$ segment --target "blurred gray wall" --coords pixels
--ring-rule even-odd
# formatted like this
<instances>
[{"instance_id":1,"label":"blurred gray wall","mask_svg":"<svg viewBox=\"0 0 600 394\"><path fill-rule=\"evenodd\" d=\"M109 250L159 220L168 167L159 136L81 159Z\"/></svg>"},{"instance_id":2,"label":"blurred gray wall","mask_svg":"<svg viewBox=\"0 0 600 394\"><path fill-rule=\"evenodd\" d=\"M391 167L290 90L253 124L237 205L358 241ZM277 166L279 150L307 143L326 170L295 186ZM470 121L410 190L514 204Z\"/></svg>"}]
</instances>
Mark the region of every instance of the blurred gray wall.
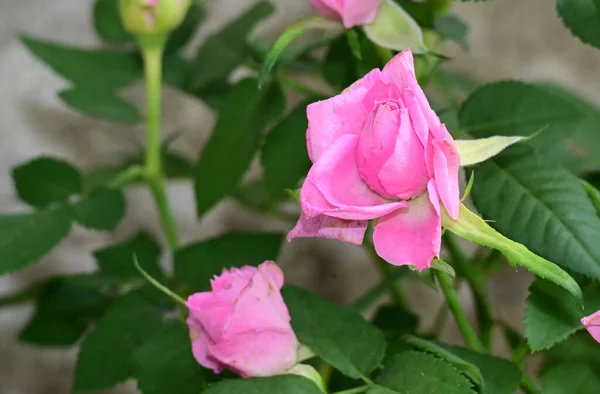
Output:
<instances>
[{"instance_id":1,"label":"blurred gray wall","mask_svg":"<svg viewBox=\"0 0 600 394\"><path fill-rule=\"evenodd\" d=\"M110 163L136 148L135 141L143 139L143 130L96 121L69 110L55 98L55 93L68 85L33 58L17 40L17 35L23 32L48 39L88 46L99 45L91 26L91 0L0 0L0 212L18 212L27 208L15 198L10 177L10 168L37 155L57 155L69 159L85 170ZM451 43L445 52L455 56L452 67L469 71L481 81L505 79L550 80L564 83L600 105L600 51L584 45L570 35L556 15L553 2L546 0L497 0L484 3L458 4L455 9L471 25L471 52L466 54ZM32 314L32 306L0 310L0 394L69 393L76 350L39 349L17 343L13 337ZM376 282L377 274L359 248L322 240L299 240L286 246L281 261L289 281L309 286L325 295L346 303ZM129 236L142 227L159 236L160 230L149 195L142 188L128 191L128 215L114 236L78 228L48 256L31 268L12 276L0 278L0 295L9 294L49 274L91 271L94 266L90 251ZM168 189L183 241L189 242L221 233L229 229L288 229L290 224L264 220L227 202L222 203L199 223L195 220L192 189L189 183L173 183ZM172 91L166 91L164 132L184 131L176 146L191 157L195 157L203 145L214 121L214 116L203 104ZM520 328L529 275L508 271L494 278L490 288L497 315L515 327ZM197 37L199 42L254 2L250 0L207 0L208 18ZM312 12L303 0L272 0L279 6L277 14L259 28L256 34L275 37L282 27ZM405 289L415 309L424 313L423 327L430 327L441 300L431 291L407 282ZM454 324L450 320L445 335L449 341L460 341ZM138 87L127 90L127 95L140 103L142 90ZM126 385L117 392L132 392L132 385ZM464 302L472 308L467 294L463 292ZM497 351L502 352L502 342L498 341Z\"/></svg>"}]
</instances>

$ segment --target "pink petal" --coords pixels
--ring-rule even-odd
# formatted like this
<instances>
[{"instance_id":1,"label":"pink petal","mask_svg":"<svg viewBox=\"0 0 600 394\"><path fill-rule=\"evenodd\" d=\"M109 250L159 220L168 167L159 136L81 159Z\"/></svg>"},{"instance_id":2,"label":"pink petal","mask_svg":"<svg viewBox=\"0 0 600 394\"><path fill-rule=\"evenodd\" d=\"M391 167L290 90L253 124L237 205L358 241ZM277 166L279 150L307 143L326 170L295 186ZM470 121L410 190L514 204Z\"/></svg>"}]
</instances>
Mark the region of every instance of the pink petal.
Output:
<instances>
[{"instance_id":1,"label":"pink petal","mask_svg":"<svg viewBox=\"0 0 600 394\"><path fill-rule=\"evenodd\" d=\"M408 200L423 193L426 189L429 178L427 171L425 160L425 152L424 147L414 130L407 111L405 109L401 114L400 122L393 153L383 166L378 176L380 181L387 193L395 196L400 199Z\"/></svg>"},{"instance_id":2,"label":"pink petal","mask_svg":"<svg viewBox=\"0 0 600 394\"><path fill-rule=\"evenodd\" d=\"M375 226L373 237L374 244L377 254L390 263L397 266L406 265L416 266L420 271L430 266L434 257L439 255L441 244L441 219L430 202L428 192L409 202L409 206L398 210L382 218Z\"/></svg>"},{"instance_id":3,"label":"pink petal","mask_svg":"<svg viewBox=\"0 0 600 394\"><path fill-rule=\"evenodd\" d=\"M344 26L348 29L354 26L359 25L369 24L373 22L375 18L381 2L381 0L345 0L343 7L342 18Z\"/></svg>"},{"instance_id":4,"label":"pink petal","mask_svg":"<svg viewBox=\"0 0 600 394\"><path fill-rule=\"evenodd\" d=\"M301 212L300 219L294 228L289 233L287 237L288 241L294 238L319 237L334 239L359 245L361 244L369 221L355 221L339 219L323 215L310 217Z\"/></svg>"},{"instance_id":5,"label":"pink petal","mask_svg":"<svg viewBox=\"0 0 600 394\"><path fill-rule=\"evenodd\" d=\"M208 335L204 331L201 325L193 316L189 316L186 322L188 326L189 330L192 347L192 353L199 364L206 368L211 369L216 373L220 373L225 366L208 354L209 339Z\"/></svg>"},{"instance_id":6,"label":"pink petal","mask_svg":"<svg viewBox=\"0 0 600 394\"><path fill-rule=\"evenodd\" d=\"M200 292L192 295L187 299L186 306L188 307L190 315L199 322L213 341L219 341L222 337L222 333L228 322L232 303L227 300L222 298L217 295L210 292Z\"/></svg>"},{"instance_id":7,"label":"pink petal","mask_svg":"<svg viewBox=\"0 0 600 394\"><path fill-rule=\"evenodd\" d=\"M221 275L217 276L211 280L211 285L213 292L219 292L221 297L228 297L233 302L241 290L246 287L250 279L256 273L256 267L248 266L243 266L245 267L239 268L224 269Z\"/></svg>"},{"instance_id":8,"label":"pink petal","mask_svg":"<svg viewBox=\"0 0 600 394\"><path fill-rule=\"evenodd\" d=\"M600 311L598 311L593 314L589 316L582 318L581 322L585 327L591 336L598 342L600 342Z\"/></svg>"},{"instance_id":9,"label":"pink petal","mask_svg":"<svg viewBox=\"0 0 600 394\"><path fill-rule=\"evenodd\" d=\"M273 261L266 261L258 266L258 272L265 278L269 280L269 282L279 290L283 287L284 283L284 276L283 272L279 266Z\"/></svg>"},{"instance_id":10,"label":"pink petal","mask_svg":"<svg viewBox=\"0 0 600 394\"><path fill-rule=\"evenodd\" d=\"M263 330L261 331L252 331L238 334L218 344L209 344L209 354L219 361L238 373L243 377L265 377L283 373L296 362L298 342L293 332L282 330Z\"/></svg>"},{"instance_id":11,"label":"pink petal","mask_svg":"<svg viewBox=\"0 0 600 394\"><path fill-rule=\"evenodd\" d=\"M329 19L341 21L340 8L337 0L309 0L309 2L315 9L318 13L324 17Z\"/></svg>"},{"instance_id":12,"label":"pink petal","mask_svg":"<svg viewBox=\"0 0 600 394\"><path fill-rule=\"evenodd\" d=\"M454 219L458 219L460 208L459 183L458 176L460 165L460 159L458 151L451 136L447 132L446 139L435 139L433 142L433 156L434 176L439 194L441 200L449 214ZM445 126L442 126L445 131Z\"/></svg>"},{"instance_id":13,"label":"pink petal","mask_svg":"<svg viewBox=\"0 0 600 394\"><path fill-rule=\"evenodd\" d=\"M359 174L355 155L359 139L359 135L343 135L332 144L312 167L302 188L300 197L302 208L305 214L312 217L323 214L341 219L354 220L367 220L378 218L391 212L398 208L407 205L403 202L387 202L384 198L373 192L361 178Z\"/></svg>"}]
</instances>

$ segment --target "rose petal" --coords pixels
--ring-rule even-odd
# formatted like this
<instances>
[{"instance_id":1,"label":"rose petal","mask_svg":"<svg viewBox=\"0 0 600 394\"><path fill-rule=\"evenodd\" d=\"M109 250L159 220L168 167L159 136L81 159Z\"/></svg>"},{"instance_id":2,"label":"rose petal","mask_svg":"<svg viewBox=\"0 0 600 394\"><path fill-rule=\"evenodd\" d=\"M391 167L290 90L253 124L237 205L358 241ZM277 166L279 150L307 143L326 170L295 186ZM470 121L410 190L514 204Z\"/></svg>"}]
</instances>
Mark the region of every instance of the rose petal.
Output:
<instances>
[{"instance_id":1,"label":"rose petal","mask_svg":"<svg viewBox=\"0 0 600 394\"><path fill-rule=\"evenodd\" d=\"M225 299L220 297L216 294L209 292L200 292L192 295L187 299L186 304L190 313L197 321L201 323L204 329L213 341L219 341L222 337L222 333L228 322L232 303Z\"/></svg>"},{"instance_id":2,"label":"rose petal","mask_svg":"<svg viewBox=\"0 0 600 394\"><path fill-rule=\"evenodd\" d=\"M269 282L279 290L283 287L284 283L284 276L283 272L279 266L273 261L266 261L258 266L258 272L264 277L269 280Z\"/></svg>"},{"instance_id":3,"label":"rose petal","mask_svg":"<svg viewBox=\"0 0 600 394\"><path fill-rule=\"evenodd\" d=\"M330 19L337 20L341 21L341 15L339 8L337 0L309 0L309 3L314 7L316 11L324 17Z\"/></svg>"},{"instance_id":4,"label":"rose petal","mask_svg":"<svg viewBox=\"0 0 600 394\"><path fill-rule=\"evenodd\" d=\"M334 239L359 245L362 243L367 226L369 221L355 221L339 219L323 215L310 217L301 212L300 218L294 229L291 230L287 236L288 241L294 238L321 237L330 239Z\"/></svg>"},{"instance_id":5,"label":"rose petal","mask_svg":"<svg viewBox=\"0 0 600 394\"><path fill-rule=\"evenodd\" d=\"M420 271L430 266L434 257L439 255L441 244L441 219L430 202L427 192L415 199L410 201L408 207L399 210L382 218L375 226L373 237L374 244L377 254L390 263L397 266L406 265L416 266Z\"/></svg>"},{"instance_id":6,"label":"rose petal","mask_svg":"<svg viewBox=\"0 0 600 394\"><path fill-rule=\"evenodd\" d=\"M344 26L348 29L354 26L359 25L369 24L373 22L375 18L381 2L381 0L346 0L343 5L342 19Z\"/></svg>"},{"instance_id":7,"label":"rose petal","mask_svg":"<svg viewBox=\"0 0 600 394\"><path fill-rule=\"evenodd\" d=\"M403 202L387 202L384 198L373 192L361 178L359 174L355 156L359 138L357 135L343 135L335 141L312 167L302 188L300 198L303 211L308 215L312 217L323 214L341 219L354 220L367 220L378 218L391 212L398 208L407 205Z\"/></svg>"},{"instance_id":8,"label":"rose petal","mask_svg":"<svg viewBox=\"0 0 600 394\"><path fill-rule=\"evenodd\" d=\"M192 316L189 316L186 321L189 329L193 355L199 364L206 368L212 369L217 374L223 370L225 366L208 354L209 338L207 333L203 329L199 322Z\"/></svg>"},{"instance_id":9,"label":"rose petal","mask_svg":"<svg viewBox=\"0 0 600 394\"><path fill-rule=\"evenodd\" d=\"M452 137L446 131L447 135L444 140L436 139L433 142L433 154L434 176L441 201L452 219L458 219L460 208L460 200L458 175L460 167L460 158Z\"/></svg>"},{"instance_id":10,"label":"rose petal","mask_svg":"<svg viewBox=\"0 0 600 394\"><path fill-rule=\"evenodd\" d=\"M589 316L582 318L581 322L585 327L591 336L598 342L600 342L600 311L598 311L593 314Z\"/></svg>"}]
</instances>

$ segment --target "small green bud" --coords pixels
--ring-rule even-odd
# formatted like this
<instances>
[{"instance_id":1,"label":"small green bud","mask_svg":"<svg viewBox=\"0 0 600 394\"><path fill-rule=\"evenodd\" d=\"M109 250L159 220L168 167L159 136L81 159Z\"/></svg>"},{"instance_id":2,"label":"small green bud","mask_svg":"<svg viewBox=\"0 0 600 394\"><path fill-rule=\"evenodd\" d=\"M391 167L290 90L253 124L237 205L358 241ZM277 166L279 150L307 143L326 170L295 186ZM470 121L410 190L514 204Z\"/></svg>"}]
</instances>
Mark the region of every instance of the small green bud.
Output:
<instances>
[{"instance_id":1,"label":"small green bud","mask_svg":"<svg viewBox=\"0 0 600 394\"><path fill-rule=\"evenodd\" d=\"M124 27L130 33L139 37L166 35L179 26L183 20L191 4L191 0L119 0L120 12Z\"/></svg>"}]
</instances>

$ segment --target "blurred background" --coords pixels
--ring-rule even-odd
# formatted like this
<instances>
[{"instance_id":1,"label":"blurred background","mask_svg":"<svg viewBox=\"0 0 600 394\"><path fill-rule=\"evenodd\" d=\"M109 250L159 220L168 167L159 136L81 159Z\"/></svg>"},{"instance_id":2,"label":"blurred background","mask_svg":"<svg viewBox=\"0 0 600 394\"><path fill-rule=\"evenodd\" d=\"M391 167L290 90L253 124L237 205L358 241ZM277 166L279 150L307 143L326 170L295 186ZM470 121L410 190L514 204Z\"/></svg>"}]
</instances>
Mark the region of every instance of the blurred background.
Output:
<instances>
[{"instance_id":1,"label":"blurred background","mask_svg":"<svg viewBox=\"0 0 600 394\"><path fill-rule=\"evenodd\" d=\"M85 170L112 163L137 149L136 140L143 140L143 128L117 125L88 118L69 109L56 98L56 93L68 84L33 57L17 38L22 32L54 41L92 47L100 45L91 22L93 0L0 0L0 212L19 212L26 207L16 199L9 169L35 156L48 155L63 157ZM596 104L600 104L600 52L579 42L564 28L551 3L546 0L499 0L477 3L456 3L454 11L470 25L470 52L465 52L457 45L449 44L442 53L453 58L445 67L466 72L479 82L509 79L554 81L569 87ZM343 303L348 303L375 283L378 275L361 248L326 240L299 240L285 246L280 262L290 282L302 285ZM70 389L76 349L41 349L18 343L15 336L32 315L32 304L0 309L0 394L68 393ZM15 275L0 277L0 295L9 294L51 274L90 271L95 266L90 251L131 236L139 229L146 229L160 238L160 228L150 196L144 188L128 189L128 215L114 234L87 231L80 227L40 262ZM169 184L169 195L183 243L199 240L233 229L267 229L287 231L292 224L262 217L246 210L229 201L222 202L199 222L195 219L193 189L190 182L179 181ZM214 113L208 106L167 87L164 99L164 133L182 132L174 147L194 159L205 142L214 122ZM530 278L526 273L514 272L508 268L494 277L489 289L497 316L520 331L525 299ZM289 24L312 13L305 0L271 0L277 8L277 12L252 34L274 39ZM255 0L206 0L207 17L196 37L198 43L240 14ZM423 316L422 326L430 326L441 301L432 290L406 282L403 287L413 308ZM141 105L144 101L141 86L132 86L125 91L126 97ZM453 322L449 318L444 337L451 342L460 341ZM136 392L132 386L123 386L113 392ZM498 335L496 352L503 353L503 345ZM471 309L468 293L463 292L464 303Z\"/></svg>"}]
</instances>

